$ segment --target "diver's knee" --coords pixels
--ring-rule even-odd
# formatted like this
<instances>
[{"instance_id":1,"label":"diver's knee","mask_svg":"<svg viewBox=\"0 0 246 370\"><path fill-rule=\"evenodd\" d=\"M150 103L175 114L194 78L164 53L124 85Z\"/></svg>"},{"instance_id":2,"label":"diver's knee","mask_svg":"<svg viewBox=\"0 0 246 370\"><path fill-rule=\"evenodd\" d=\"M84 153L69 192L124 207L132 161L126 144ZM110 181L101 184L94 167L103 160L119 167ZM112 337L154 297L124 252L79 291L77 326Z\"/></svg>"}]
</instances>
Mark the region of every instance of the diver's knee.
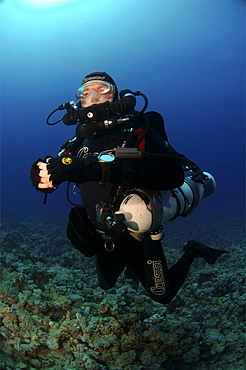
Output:
<instances>
[{"instance_id":1,"label":"diver's knee","mask_svg":"<svg viewBox=\"0 0 246 370\"><path fill-rule=\"evenodd\" d=\"M114 287L114 285L106 285L108 286L99 283L99 286L101 289L106 291Z\"/></svg>"}]
</instances>

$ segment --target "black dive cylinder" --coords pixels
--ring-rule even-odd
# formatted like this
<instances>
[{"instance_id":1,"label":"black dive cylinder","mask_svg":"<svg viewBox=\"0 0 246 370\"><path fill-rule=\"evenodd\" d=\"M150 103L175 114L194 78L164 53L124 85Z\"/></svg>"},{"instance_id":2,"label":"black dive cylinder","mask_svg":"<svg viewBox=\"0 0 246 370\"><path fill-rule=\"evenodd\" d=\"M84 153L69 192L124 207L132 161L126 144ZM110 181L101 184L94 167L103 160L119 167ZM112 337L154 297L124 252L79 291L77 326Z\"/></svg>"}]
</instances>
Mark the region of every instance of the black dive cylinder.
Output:
<instances>
[{"instance_id":1,"label":"black dive cylinder","mask_svg":"<svg viewBox=\"0 0 246 370\"><path fill-rule=\"evenodd\" d=\"M81 108L72 110L70 109L67 114L64 115L62 121L63 119L64 124L69 125L73 125L79 122L83 123L82 122L86 121L91 123L105 119L111 118L117 114L125 114L128 112L133 110L136 104L136 97L132 94L127 91L121 100L117 100L112 102L107 101L103 103L95 105L85 108Z\"/></svg>"}]
</instances>

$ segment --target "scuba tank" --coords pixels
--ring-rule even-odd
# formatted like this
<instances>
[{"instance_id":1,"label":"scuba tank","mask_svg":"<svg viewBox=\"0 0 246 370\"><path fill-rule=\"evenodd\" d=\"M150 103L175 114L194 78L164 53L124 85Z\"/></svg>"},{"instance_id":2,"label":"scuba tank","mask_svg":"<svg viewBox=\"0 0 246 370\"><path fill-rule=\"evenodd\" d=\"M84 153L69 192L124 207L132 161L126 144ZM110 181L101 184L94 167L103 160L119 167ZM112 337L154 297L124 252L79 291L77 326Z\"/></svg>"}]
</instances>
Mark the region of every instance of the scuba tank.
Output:
<instances>
[{"instance_id":1,"label":"scuba tank","mask_svg":"<svg viewBox=\"0 0 246 370\"><path fill-rule=\"evenodd\" d=\"M162 230L159 226L168 221L174 220L179 216L185 217L191 214L197 207L200 202L206 199L214 194L216 187L215 180L211 174L205 172L203 181L197 181L192 179L192 176L186 177L183 185L179 188L171 190L158 192L139 189L134 190L127 193L125 198L119 206L119 210L114 213L117 215L122 215L124 218L124 223L132 235L141 240L145 234L149 234L152 239L157 240L162 238Z\"/></svg>"}]
</instances>

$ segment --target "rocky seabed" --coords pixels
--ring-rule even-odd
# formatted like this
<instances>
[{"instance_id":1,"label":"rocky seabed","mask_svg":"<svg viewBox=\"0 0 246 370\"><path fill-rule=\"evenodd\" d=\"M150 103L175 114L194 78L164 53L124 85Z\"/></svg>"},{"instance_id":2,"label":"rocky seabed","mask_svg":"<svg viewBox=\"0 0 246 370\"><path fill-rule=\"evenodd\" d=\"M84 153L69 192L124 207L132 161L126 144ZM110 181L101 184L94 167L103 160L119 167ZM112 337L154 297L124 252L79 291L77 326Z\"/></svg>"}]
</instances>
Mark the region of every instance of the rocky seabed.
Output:
<instances>
[{"instance_id":1,"label":"rocky seabed","mask_svg":"<svg viewBox=\"0 0 246 370\"><path fill-rule=\"evenodd\" d=\"M163 244L168 263L172 265L182 255L182 243L188 239L196 239L215 248L224 248L231 252L220 257L216 264L211 266L199 259L194 262L186 281L179 293L169 305L161 305L150 300L141 286L134 281L121 276L115 288L105 292L99 289L93 259L85 258L70 245L65 236L65 221L45 221L28 218L22 219L17 217L7 218L2 221L0 302L1 330L1 369L6 370L34 369L51 370L153 370L165 369L234 370L245 369L244 351L245 345L245 292L244 288L245 274L245 242L243 217L240 213L226 217L200 221L196 218L175 221L166 225L166 237Z\"/></svg>"}]
</instances>

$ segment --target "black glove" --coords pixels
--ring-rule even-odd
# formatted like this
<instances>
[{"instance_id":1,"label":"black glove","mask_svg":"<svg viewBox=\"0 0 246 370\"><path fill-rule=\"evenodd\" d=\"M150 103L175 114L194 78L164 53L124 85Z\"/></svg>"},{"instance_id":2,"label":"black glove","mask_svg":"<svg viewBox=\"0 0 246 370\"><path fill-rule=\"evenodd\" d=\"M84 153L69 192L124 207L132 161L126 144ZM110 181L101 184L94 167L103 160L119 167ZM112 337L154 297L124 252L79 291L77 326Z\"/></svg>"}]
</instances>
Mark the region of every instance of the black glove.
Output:
<instances>
[{"instance_id":1,"label":"black glove","mask_svg":"<svg viewBox=\"0 0 246 370\"><path fill-rule=\"evenodd\" d=\"M39 158L31 165L30 173L30 177L29 177L32 183L32 184L36 189L37 190L43 193L51 193L56 189L54 188L49 187L45 188L41 188L40 189L39 184L41 184L41 178L39 175L40 171L40 167L37 164L41 162L43 163L47 162L46 161Z\"/></svg>"},{"instance_id":2,"label":"black glove","mask_svg":"<svg viewBox=\"0 0 246 370\"><path fill-rule=\"evenodd\" d=\"M51 176L50 179L56 188L61 182L65 181L69 181L77 183L81 183L89 181L96 181L100 180L101 172L101 168L96 156L90 156L86 158L81 158L73 156L61 156L57 158L50 158L47 166L48 172Z\"/></svg>"}]
</instances>

